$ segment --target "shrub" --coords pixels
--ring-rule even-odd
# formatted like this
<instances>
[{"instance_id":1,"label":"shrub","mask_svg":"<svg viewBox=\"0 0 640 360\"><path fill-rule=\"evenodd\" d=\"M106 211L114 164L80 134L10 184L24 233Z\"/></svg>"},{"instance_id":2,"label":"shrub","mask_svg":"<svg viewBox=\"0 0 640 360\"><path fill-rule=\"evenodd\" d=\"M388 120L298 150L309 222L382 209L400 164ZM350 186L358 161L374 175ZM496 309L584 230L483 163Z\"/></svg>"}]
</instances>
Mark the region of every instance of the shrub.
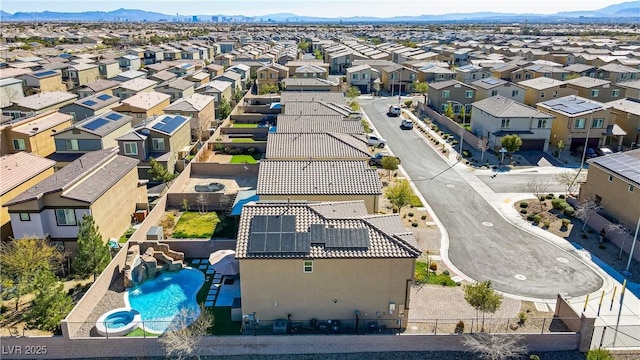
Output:
<instances>
[{"instance_id":1,"label":"shrub","mask_svg":"<svg viewBox=\"0 0 640 360\"><path fill-rule=\"evenodd\" d=\"M421 220L426 220L427 216L428 215L422 215L421 218Z\"/></svg>"},{"instance_id":2,"label":"shrub","mask_svg":"<svg viewBox=\"0 0 640 360\"><path fill-rule=\"evenodd\" d=\"M527 217L528 222L529 221L533 221L534 220L534 216L533 214L529 214Z\"/></svg>"},{"instance_id":3,"label":"shrub","mask_svg":"<svg viewBox=\"0 0 640 360\"><path fill-rule=\"evenodd\" d=\"M418 227L419 224L416 222L414 222L410 225L413 227Z\"/></svg>"},{"instance_id":4,"label":"shrub","mask_svg":"<svg viewBox=\"0 0 640 360\"><path fill-rule=\"evenodd\" d=\"M536 223L540 223L542 219L543 218L539 215L534 215L533 218L533 222Z\"/></svg>"},{"instance_id":5,"label":"shrub","mask_svg":"<svg viewBox=\"0 0 640 360\"><path fill-rule=\"evenodd\" d=\"M521 324L525 324L524 323L527 318L527 316L526 312L522 311L521 310L518 314L519 323Z\"/></svg>"},{"instance_id":6,"label":"shrub","mask_svg":"<svg viewBox=\"0 0 640 360\"><path fill-rule=\"evenodd\" d=\"M414 213L413 212L409 212L408 215L409 217L413 217L414 215Z\"/></svg>"},{"instance_id":7,"label":"shrub","mask_svg":"<svg viewBox=\"0 0 640 360\"><path fill-rule=\"evenodd\" d=\"M565 207L563 211L565 212L563 213L569 216L573 216L575 213L575 209L573 207L569 206L567 207Z\"/></svg>"},{"instance_id":8,"label":"shrub","mask_svg":"<svg viewBox=\"0 0 640 360\"><path fill-rule=\"evenodd\" d=\"M561 209L562 207L561 208L560 204L565 201L561 199L553 199L551 203L552 203L552 207L555 209Z\"/></svg>"},{"instance_id":9,"label":"shrub","mask_svg":"<svg viewBox=\"0 0 640 360\"><path fill-rule=\"evenodd\" d=\"M547 199L551 199L555 198L554 194L550 193L548 194L547 195Z\"/></svg>"},{"instance_id":10,"label":"shrub","mask_svg":"<svg viewBox=\"0 0 640 360\"><path fill-rule=\"evenodd\" d=\"M538 355L532 354L531 356L530 354L529 360L540 360L540 357Z\"/></svg>"},{"instance_id":11,"label":"shrub","mask_svg":"<svg viewBox=\"0 0 640 360\"><path fill-rule=\"evenodd\" d=\"M450 274L451 273L447 270L445 270L444 269L443 274L449 276Z\"/></svg>"},{"instance_id":12,"label":"shrub","mask_svg":"<svg viewBox=\"0 0 640 360\"><path fill-rule=\"evenodd\" d=\"M456 334L460 334L464 332L464 323L461 319L461 321L458 321L455 327L454 333L455 332Z\"/></svg>"},{"instance_id":13,"label":"shrub","mask_svg":"<svg viewBox=\"0 0 640 360\"><path fill-rule=\"evenodd\" d=\"M524 208L523 209L528 207L529 203L528 205L528 201L527 203L526 201L519 204L520 208Z\"/></svg>"},{"instance_id":14,"label":"shrub","mask_svg":"<svg viewBox=\"0 0 640 360\"><path fill-rule=\"evenodd\" d=\"M561 195L563 194L559 195L559 199L565 199L565 195Z\"/></svg>"},{"instance_id":15,"label":"shrub","mask_svg":"<svg viewBox=\"0 0 640 360\"><path fill-rule=\"evenodd\" d=\"M543 224L545 228L549 228L550 224L550 221L549 220L545 220L543 223Z\"/></svg>"},{"instance_id":16,"label":"shrub","mask_svg":"<svg viewBox=\"0 0 640 360\"><path fill-rule=\"evenodd\" d=\"M596 349L592 349L587 352L586 357L587 360L613 360L614 358L610 353L608 350L600 348Z\"/></svg>"},{"instance_id":17,"label":"shrub","mask_svg":"<svg viewBox=\"0 0 640 360\"><path fill-rule=\"evenodd\" d=\"M564 227L568 227L571 223L572 222L568 219L562 219L562 226Z\"/></svg>"},{"instance_id":18,"label":"shrub","mask_svg":"<svg viewBox=\"0 0 640 360\"><path fill-rule=\"evenodd\" d=\"M223 151L225 149L224 144L223 144L220 142L216 142L214 145L214 150L219 151Z\"/></svg>"},{"instance_id":19,"label":"shrub","mask_svg":"<svg viewBox=\"0 0 640 360\"><path fill-rule=\"evenodd\" d=\"M521 209L520 212L522 214L527 214L528 212L528 210L526 209Z\"/></svg>"},{"instance_id":20,"label":"shrub","mask_svg":"<svg viewBox=\"0 0 640 360\"><path fill-rule=\"evenodd\" d=\"M412 105L413 101L414 100L409 99L404 101L404 105L407 107L410 107Z\"/></svg>"},{"instance_id":21,"label":"shrub","mask_svg":"<svg viewBox=\"0 0 640 360\"><path fill-rule=\"evenodd\" d=\"M465 157L470 157L471 155L471 153L467 150L463 150L462 152L462 156Z\"/></svg>"},{"instance_id":22,"label":"shrub","mask_svg":"<svg viewBox=\"0 0 640 360\"><path fill-rule=\"evenodd\" d=\"M436 272L438 267L437 263L433 262L431 262L429 266L429 268L430 270L435 272L435 270Z\"/></svg>"}]
</instances>

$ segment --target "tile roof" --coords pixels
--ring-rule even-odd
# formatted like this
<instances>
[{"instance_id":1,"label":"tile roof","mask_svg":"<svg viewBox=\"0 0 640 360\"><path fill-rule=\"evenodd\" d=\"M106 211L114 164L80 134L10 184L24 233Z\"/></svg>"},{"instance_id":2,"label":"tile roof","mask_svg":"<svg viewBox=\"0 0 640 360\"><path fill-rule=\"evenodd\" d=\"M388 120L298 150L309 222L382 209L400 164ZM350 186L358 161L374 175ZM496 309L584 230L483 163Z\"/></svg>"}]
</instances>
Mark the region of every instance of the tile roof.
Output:
<instances>
[{"instance_id":1,"label":"tile roof","mask_svg":"<svg viewBox=\"0 0 640 360\"><path fill-rule=\"evenodd\" d=\"M152 108L165 101L169 100L172 97L168 94L166 94L153 91L151 92L142 92L132 96L126 99L122 100L122 103L133 107L148 110Z\"/></svg>"},{"instance_id":2,"label":"tile roof","mask_svg":"<svg viewBox=\"0 0 640 360\"><path fill-rule=\"evenodd\" d=\"M613 101L606 103L606 105L611 105L614 109L626 112L631 114L640 116L640 100L631 98L622 99Z\"/></svg>"},{"instance_id":3,"label":"tile roof","mask_svg":"<svg viewBox=\"0 0 640 360\"><path fill-rule=\"evenodd\" d=\"M297 102L285 103L284 110L284 115L335 115L348 116L353 113L353 110L343 103L332 103L320 101L315 102Z\"/></svg>"},{"instance_id":4,"label":"tile roof","mask_svg":"<svg viewBox=\"0 0 640 360\"><path fill-rule=\"evenodd\" d=\"M456 85L460 85L468 88L472 88L467 85L463 83L456 80L446 80L444 81L434 82L429 84L429 88L431 89L432 88L436 90L446 89L447 88L452 87Z\"/></svg>"},{"instance_id":5,"label":"tile roof","mask_svg":"<svg viewBox=\"0 0 640 360\"><path fill-rule=\"evenodd\" d=\"M289 203L260 202L245 204L241 215L236 247L236 257L240 259L259 258L306 258L311 259L336 258L417 258L421 252L418 248L412 233L402 226L400 218L396 215L367 215L362 201L350 202L310 203L295 202ZM257 216L270 216L274 217L287 216L293 216L295 235L307 239L308 248L302 251L294 252L285 250L277 252L257 252L248 250L253 224L253 219ZM366 240L358 246L349 247L348 240L343 240L342 246L334 246L330 244L331 237L327 233L330 228L334 234L343 229L361 229ZM267 241L277 241L281 239L272 231L266 233L276 237L269 237ZM312 233L321 237L311 237Z\"/></svg>"},{"instance_id":6,"label":"tile roof","mask_svg":"<svg viewBox=\"0 0 640 360\"><path fill-rule=\"evenodd\" d=\"M44 158L40 157L24 151L13 154L5 155L0 157L0 171L2 174L2 181L0 181L0 195L3 195L41 173L54 166L57 162ZM12 199L3 199L7 201Z\"/></svg>"},{"instance_id":7,"label":"tile roof","mask_svg":"<svg viewBox=\"0 0 640 360\"><path fill-rule=\"evenodd\" d=\"M257 195L373 195L382 193L382 185L376 170L369 167L367 163L362 161L291 161L265 160L260 163L257 190Z\"/></svg>"},{"instance_id":8,"label":"tile roof","mask_svg":"<svg viewBox=\"0 0 640 360\"><path fill-rule=\"evenodd\" d=\"M139 161L131 158L117 155L119 148L112 148L87 153L77 160L69 164L3 205L8 206L42 198L46 194L61 192L61 197L91 203L96 200L129 172L136 167Z\"/></svg>"},{"instance_id":9,"label":"tile roof","mask_svg":"<svg viewBox=\"0 0 640 360\"><path fill-rule=\"evenodd\" d=\"M591 166L595 166L610 173L613 173L629 182L633 183L635 187L640 187L640 149L636 149L628 151L616 153L588 160L588 162Z\"/></svg>"},{"instance_id":10,"label":"tile roof","mask_svg":"<svg viewBox=\"0 0 640 360\"><path fill-rule=\"evenodd\" d=\"M326 79L318 78L286 78L282 80L286 87L295 86L336 86L339 84Z\"/></svg>"},{"instance_id":11,"label":"tile roof","mask_svg":"<svg viewBox=\"0 0 640 360\"><path fill-rule=\"evenodd\" d=\"M368 159L370 155L364 135L356 135L340 133L281 133L277 132L268 134L266 154L267 159L291 158L306 159L316 158L342 160L359 158Z\"/></svg>"},{"instance_id":12,"label":"tile roof","mask_svg":"<svg viewBox=\"0 0 640 360\"><path fill-rule=\"evenodd\" d=\"M358 134L364 133L364 129L360 120L345 119L342 115L326 115L322 116L306 115L278 115L277 120L277 133L335 133Z\"/></svg>"},{"instance_id":13,"label":"tile roof","mask_svg":"<svg viewBox=\"0 0 640 360\"><path fill-rule=\"evenodd\" d=\"M524 87L531 88L537 90L542 90L566 84L566 81L557 80L552 78L542 77L526 80L516 83Z\"/></svg>"},{"instance_id":14,"label":"tile roof","mask_svg":"<svg viewBox=\"0 0 640 360\"><path fill-rule=\"evenodd\" d=\"M554 116L516 101L515 101L499 95L491 97L472 103L473 107L483 111L496 118L541 118L552 119Z\"/></svg>"},{"instance_id":15,"label":"tile roof","mask_svg":"<svg viewBox=\"0 0 640 360\"><path fill-rule=\"evenodd\" d=\"M491 89L496 87L500 87L508 82L504 80L491 77L490 78L486 78L477 80L471 83L471 85L484 89Z\"/></svg>"},{"instance_id":16,"label":"tile roof","mask_svg":"<svg viewBox=\"0 0 640 360\"><path fill-rule=\"evenodd\" d=\"M288 104L292 102L322 102L335 103L339 104L344 103L345 99L342 92L288 92L284 91L286 92L281 92L280 100L284 105Z\"/></svg>"},{"instance_id":17,"label":"tile roof","mask_svg":"<svg viewBox=\"0 0 640 360\"><path fill-rule=\"evenodd\" d=\"M82 88L86 88L90 89L94 92L100 92L105 90L114 88L120 85L121 83L117 81L104 79L101 79L87 84Z\"/></svg>"},{"instance_id":18,"label":"tile roof","mask_svg":"<svg viewBox=\"0 0 640 360\"><path fill-rule=\"evenodd\" d=\"M174 102L166 108L165 107L164 111L199 111L203 110L206 106L214 102L215 98L211 96L199 94L194 94L187 97L179 99Z\"/></svg>"}]
</instances>

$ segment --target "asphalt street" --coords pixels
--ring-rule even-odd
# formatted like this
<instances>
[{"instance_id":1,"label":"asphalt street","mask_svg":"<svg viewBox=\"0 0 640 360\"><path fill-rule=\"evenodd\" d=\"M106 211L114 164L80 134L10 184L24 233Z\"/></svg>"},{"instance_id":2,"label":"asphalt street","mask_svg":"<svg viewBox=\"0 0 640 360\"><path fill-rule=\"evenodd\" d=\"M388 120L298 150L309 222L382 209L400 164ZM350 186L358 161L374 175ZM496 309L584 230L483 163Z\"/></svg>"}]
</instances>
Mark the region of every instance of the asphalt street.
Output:
<instances>
[{"instance_id":1,"label":"asphalt street","mask_svg":"<svg viewBox=\"0 0 640 360\"><path fill-rule=\"evenodd\" d=\"M597 291L603 284L602 278L589 267L565 251L541 239L518 228L507 221L440 157L437 151L414 130L400 130L400 119L386 117L388 104L397 103L397 99L358 100L368 116L396 156L400 157L404 168L446 229L449 236L449 260L464 274L478 281L491 280L497 290L507 293L532 298L555 299L558 293L574 297ZM514 182L508 184L498 181L495 189L513 192ZM518 192L522 192L520 185Z\"/></svg>"},{"instance_id":2,"label":"asphalt street","mask_svg":"<svg viewBox=\"0 0 640 360\"><path fill-rule=\"evenodd\" d=\"M534 179L543 183L549 184L545 192L546 193L564 193L566 189L565 185L559 183L555 180L553 175L536 173L535 172L527 173L521 173L513 174L496 172L495 175L480 175L477 177L490 187L495 193L522 193L531 192L526 190L526 185L529 180Z\"/></svg>"}]
</instances>

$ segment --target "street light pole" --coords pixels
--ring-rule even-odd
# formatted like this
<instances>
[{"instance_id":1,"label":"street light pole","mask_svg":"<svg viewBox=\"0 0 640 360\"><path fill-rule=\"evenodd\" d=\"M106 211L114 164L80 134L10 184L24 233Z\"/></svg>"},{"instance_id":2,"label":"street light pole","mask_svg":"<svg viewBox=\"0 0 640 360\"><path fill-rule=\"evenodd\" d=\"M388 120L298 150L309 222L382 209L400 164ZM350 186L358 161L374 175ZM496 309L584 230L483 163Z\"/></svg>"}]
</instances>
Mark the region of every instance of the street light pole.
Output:
<instances>
[{"instance_id":1,"label":"street light pole","mask_svg":"<svg viewBox=\"0 0 640 360\"><path fill-rule=\"evenodd\" d=\"M593 122L593 115L594 111L591 111L590 122L587 126L587 132L585 140L585 144L583 148L583 153L582 155L580 169L582 170L583 168L586 155L586 153L588 146L590 132Z\"/></svg>"},{"instance_id":2,"label":"street light pole","mask_svg":"<svg viewBox=\"0 0 640 360\"><path fill-rule=\"evenodd\" d=\"M638 238L638 234L640 229L640 215L638 221L635 232L635 234L633 239L628 261L625 269L625 273L629 275L629 270L631 262L635 248L636 243Z\"/></svg>"}]
</instances>

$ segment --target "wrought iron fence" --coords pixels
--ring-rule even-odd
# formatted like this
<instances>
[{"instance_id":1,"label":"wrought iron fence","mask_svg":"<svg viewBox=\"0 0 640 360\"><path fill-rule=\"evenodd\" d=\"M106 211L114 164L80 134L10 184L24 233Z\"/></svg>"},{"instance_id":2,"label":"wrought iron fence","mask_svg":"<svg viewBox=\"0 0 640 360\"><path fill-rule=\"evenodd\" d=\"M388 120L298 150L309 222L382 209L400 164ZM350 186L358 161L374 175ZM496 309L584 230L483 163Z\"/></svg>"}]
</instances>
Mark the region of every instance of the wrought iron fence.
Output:
<instances>
[{"instance_id":1,"label":"wrought iron fence","mask_svg":"<svg viewBox=\"0 0 640 360\"><path fill-rule=\"evenodd\" d=\"M640 347L640 324L636 325L602 326L595 326L591 346L593 348L635 348Z\"/></svg>"}]
</instances>

